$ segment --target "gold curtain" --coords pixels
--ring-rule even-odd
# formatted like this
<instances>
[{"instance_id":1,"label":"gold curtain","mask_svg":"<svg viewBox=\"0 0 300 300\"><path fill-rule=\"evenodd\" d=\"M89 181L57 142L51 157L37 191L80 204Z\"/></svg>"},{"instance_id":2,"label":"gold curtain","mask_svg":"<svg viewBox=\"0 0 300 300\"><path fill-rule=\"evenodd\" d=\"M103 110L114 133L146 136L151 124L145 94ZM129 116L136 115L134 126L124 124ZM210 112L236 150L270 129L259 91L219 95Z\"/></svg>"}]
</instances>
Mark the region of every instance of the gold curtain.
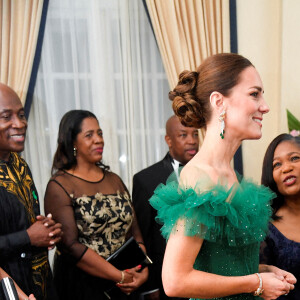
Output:
<instances>
[{"instance_id":1,"label":"gold curtain","mask_svg":"<svg viewBox=\"0 0 300 300\"><path fill-rule=\"evenodd\" d=\"M23 104L25 104L26 97L32 69L35 53L43 5L44 0L0 0L0 39L1 43L0 52L0 82L8 85L17 92Z\"/></svg>"},{"instance_id":2,"label":"gold curtain","mask_svg":"<svg viewBox=\"0 0 300 300\"><path fill-rule=\"evenodd\" d=\"M146 0L147 5L153 27L171 90L175 87L178 81L178 75L184 70L195 70L205 58L213 54L224 52L230 52L230 27L229 0ZM203 130L200 138L203 139Z\"/></svg>"}]
</instances>

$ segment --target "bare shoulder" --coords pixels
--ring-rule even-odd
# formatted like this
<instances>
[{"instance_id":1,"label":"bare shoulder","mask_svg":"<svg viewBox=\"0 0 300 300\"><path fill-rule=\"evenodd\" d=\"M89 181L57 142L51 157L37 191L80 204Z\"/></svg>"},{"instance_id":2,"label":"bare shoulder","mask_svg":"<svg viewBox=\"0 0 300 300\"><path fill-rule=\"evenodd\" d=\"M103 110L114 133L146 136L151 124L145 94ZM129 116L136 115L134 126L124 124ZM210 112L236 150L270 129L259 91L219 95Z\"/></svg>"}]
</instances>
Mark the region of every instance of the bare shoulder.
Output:
<instances>
[{"instance_id":1,"label":"bare shoulder","mask_svg":"<svg viewBox=\"0 0 300 300\"><path fill-rule=\"evenodd\" d=\"M214 170L208 165L203 164L199 165L191 164L187 164L182 170L180 174L180 185L186 187L190 187L194 188L196 186L201 187L201 189L207 189L211 187L214 182L214 176L215 178Z\"/></svg>"}]
</instances>

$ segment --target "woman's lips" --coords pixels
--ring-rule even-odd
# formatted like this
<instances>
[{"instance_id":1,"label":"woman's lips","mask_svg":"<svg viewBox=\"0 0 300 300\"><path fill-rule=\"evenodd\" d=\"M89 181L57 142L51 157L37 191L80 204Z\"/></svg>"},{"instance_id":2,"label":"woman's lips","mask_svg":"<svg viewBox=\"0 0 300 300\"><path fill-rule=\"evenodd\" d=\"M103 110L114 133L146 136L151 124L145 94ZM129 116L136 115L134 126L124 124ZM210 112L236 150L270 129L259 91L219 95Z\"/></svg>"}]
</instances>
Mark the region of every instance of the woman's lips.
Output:
<instances>
[{"instance_id":1,"label":"woman's lips","mask_svg":"<svg viewBox=\"0 0 300 300\"><path fill-rule=\"evenodd\" d=\"M97 148L93 150L96 151L98 153L102 154L103 152L103 148Z\"/></svg>"},{"instance_id":2,"label":"woman's lips","mask_svg":"<svg viewBox=\"0 0 300 300\"><path fill-rule=\"evenodd\" d=\"M286 186L290 186L294 184L296 182L297 178L294 176L289 176L285 178L283 182Z\"/></svg>"}]
</instances>

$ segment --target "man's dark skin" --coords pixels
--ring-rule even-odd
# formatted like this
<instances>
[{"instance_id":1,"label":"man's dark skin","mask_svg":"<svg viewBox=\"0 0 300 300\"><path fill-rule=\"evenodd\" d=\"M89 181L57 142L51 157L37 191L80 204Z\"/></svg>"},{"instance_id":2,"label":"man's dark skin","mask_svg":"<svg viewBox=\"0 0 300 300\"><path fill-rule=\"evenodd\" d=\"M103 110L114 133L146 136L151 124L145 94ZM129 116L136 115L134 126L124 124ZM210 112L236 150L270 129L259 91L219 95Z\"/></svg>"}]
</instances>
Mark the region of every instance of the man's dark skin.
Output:
<instances>
[{"instance_id":1,"label":"man's dark skin","mask_svg":"<svg viewBox=\"0 0 300 300\"><path fill-rule=\"evenodd\" d=\"M23 106L17 94L12 89L5 85L0 83L0 160L7 162L9 161L11 152L23 152L25 140L26 135L27 123L24 112ZM50 213L47 217L40 215L35 217L34 214L29 216L32 223L26 230L29 239L32 246L51 249L55 247L55 244L61 240L62 231L61 230L61 224L55 223ZM19 298L24 299L35 300L35 298L32 294L28 296L16 285ZM12 275L7 273L0 268L1 277L6 277Z\"/></svg>"},{"instance_id":2,"label":"man's dark skin","mask_svg":"<svg viewBox=\"0 0 300 300\"><path fill-rule=\"evenodd\" d=\"M0 159L7 161L9 158L11 152L22 152L24 149L27 125L27 120L26 120L23 106L17 94L10 88L4 84L0 84ZM48 249L52 249L61 239L61 224L53 222L51 214L45 217L41 215L37 217L37 221L30 226L27 230L28 235L33 246L40 247L48 247Z\"/></svg>"},{"instance_id":3,"label":"man's dark skin","mask_svg":"<svg viewBox=\"0 0 300 300\"><path fill-rule=\"evenodd\" d=\"M184 165L197 153L199 144L198 129L190 127L186 127L181 124L177 116L171 116L166 123L166 133L165 140L169 148L170 155L179 162Z\"/></svg>"}]
</instances>

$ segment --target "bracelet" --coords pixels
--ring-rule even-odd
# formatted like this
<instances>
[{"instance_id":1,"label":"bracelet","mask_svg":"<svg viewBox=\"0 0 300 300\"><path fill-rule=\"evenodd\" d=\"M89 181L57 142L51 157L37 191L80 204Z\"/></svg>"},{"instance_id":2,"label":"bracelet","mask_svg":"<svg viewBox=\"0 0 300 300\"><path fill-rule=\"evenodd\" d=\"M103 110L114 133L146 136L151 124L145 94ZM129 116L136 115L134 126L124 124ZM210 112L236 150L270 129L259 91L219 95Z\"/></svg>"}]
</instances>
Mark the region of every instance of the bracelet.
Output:
<instances>
[{"instance_id":1,"label":"bracelet","mask_svg":"<svg viewBox=\"0 0 300 300\"><path fill-rule=\"evenodd\" d=\"M255 296L259 296L263 293L264 289L262 287L262 278L260 274L258 273L254 273L258 276L259 280L259 286L256 291L254 291L253 295Z\"/></svg>"},{"instance_id":2,"label":"bracelet","mask_svg":"<svg viewBox=\"0 0 300 300\"><path fill-rule=\"evenodd\" d=\"M120 282L118 282L118 284L122 284L124 282L125 276L124 271L121 271L121 275L122 277Z\"/></svg>"}]
</instances>

